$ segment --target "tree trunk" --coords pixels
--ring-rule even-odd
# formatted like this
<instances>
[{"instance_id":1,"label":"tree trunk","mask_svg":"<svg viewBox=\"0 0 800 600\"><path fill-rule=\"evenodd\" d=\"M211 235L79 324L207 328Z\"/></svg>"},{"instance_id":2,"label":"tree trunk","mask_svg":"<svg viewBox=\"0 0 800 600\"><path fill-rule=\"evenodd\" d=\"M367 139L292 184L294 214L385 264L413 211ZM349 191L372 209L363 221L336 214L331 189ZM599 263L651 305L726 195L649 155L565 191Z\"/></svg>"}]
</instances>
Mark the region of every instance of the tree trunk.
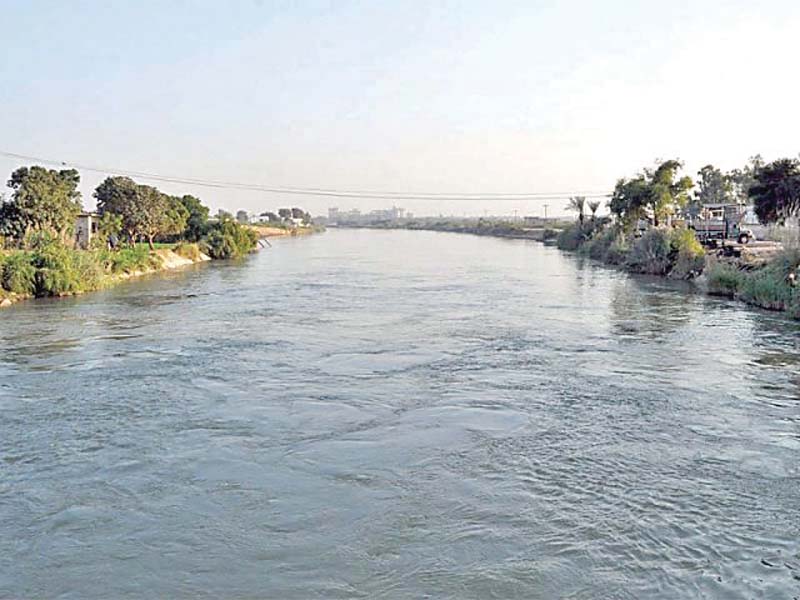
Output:
<instances>
[{"instance_id":1,"label":"tree trunk","mask_svg":"<svg viewBox=\"0 0 800 600\"><path fill-rule=\"evenodd\" d=\"M152 235L148 235L148 242L149 248L152 252L155 248L154 247L153 239L155 237Z\"/></svg>"}]
</instances>

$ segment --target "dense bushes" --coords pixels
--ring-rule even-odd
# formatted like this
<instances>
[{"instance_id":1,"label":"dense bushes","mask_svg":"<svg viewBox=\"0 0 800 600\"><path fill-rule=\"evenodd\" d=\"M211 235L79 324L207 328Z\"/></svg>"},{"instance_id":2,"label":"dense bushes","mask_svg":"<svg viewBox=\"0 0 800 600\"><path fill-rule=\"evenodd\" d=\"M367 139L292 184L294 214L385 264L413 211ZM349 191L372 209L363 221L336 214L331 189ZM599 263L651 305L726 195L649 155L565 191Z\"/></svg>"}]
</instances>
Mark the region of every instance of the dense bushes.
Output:
<instances>
[{"instance_id":1,"label":"dense bushes","mask_svg":"<svg viewBox=\"0 0 800 600\"><path fill-rule=\"evenodd\" d=\"M557 247L562 250L575 251L579 249L586 240L586 236L582 228L579 223L576 223L562 230L557 237Z\"/></svg>"},{"instance_id":2,"label":"dense bushes","mask_svg":"<svg viewBox=\"0 0 800 600\"><path fill-rule=\"evenodd\" d=\"M773 310L786 310L796 318L800 316L800 291L794 284L800 260L800 250L787 250L761 269L745 271L724 263L714 263L707 271L707 284L709 293L737 298L754 305Z\"/></svg>"},{"instance_id":3,"label":"dense bushes","mask_svg":"<svg viewBox=\"0 0 800 600\"><path fill-rule=\"evenodd\" d=\"M35 293L36 285L36 270L33 264L33 257L31 253L27 252L14 252L7 256L3 262L2 277L2 288L13 293L25 295L31 295Z\"/></svg>"},{"instance_id":4,"label":"dense bushes","mask_svg":"<svg viewBox=\"0 0 800 600\"><path fill-rule=\"evenodd\" d=\"M608 264L624 266L631 271L644 274L667 275L678 278L687 278L695 276L703 271L705 254L704 250L691 231L684 229L652 228L628 245L625 236L617 225L611 224L605 225L583 224L576 223L561 232L558 239L558 247L564 250L572 250L596 260L602 261Z\"/></svg>"},{"instance_id":5,"label":"dense bushes","mask_svg":"<svg viewBox=\"0 0 800 600\"><path fill-rule=\"evenodd\" d=\"M158 259L150 253L147 247L123 248L116 251L102 250L87 251L74 249L64 244L61 240L45 235L39 235L28 240L29 250L12 251L0 258L0 290L23 296L58 296L96 290L105 287L113 275L148 271L158 266Z\"/></svg>"},{"instance_id":6,"label":"dense bushes","mask_svg":"<svg viewBox=\"0 0 800 600\"><path fill-rule=\"evenodd\" d=\"M670 236L668 231L661 229L650 229L632 244L625 263L628 268L635 272L649 274L664 275L669 272L671 265L670 257L671 249Z\"/></svg>"},{"instance_id":7,"label":"dense bushes","mask_svg":"<svg viewBox=\"0 0 800 600\"><path fill-rule=\"evenodd\" d=\"M208 235L204 238L202 246L206 254L215 259L224 259L241 257L253 251L258 241L258 234L249 227L245 227L230 219L225 219L211 226Z\"/></svg>"},{"instance_id":8,"label":"dense bushes","mask_svg":"<svg viewBox=\"0 0 800 600\"><path fill-rule=\"evenodd\" d=\"M705 250L696 238L693 232L685 229L678 229L671 232L670 237L670 243L671 253L670 258L673 265L670 272L671 277L684 278L688 278L702 273L705 266Z\"/></svg>"},{"instance_id":9,"label":"dense bushes","mask_svg":"<svg viewBox=\"0 0 800 600\"><path fill-rule=\"evenodd\" d=\"M105 250L100 250L95 254L97 261L102 267L104 271L114 274L118 274L144 272L159 267L159 260L149 251L148 247L142 245L138 245L134 247L124 247L113 251Z\"/></svg>"}]
</instances>

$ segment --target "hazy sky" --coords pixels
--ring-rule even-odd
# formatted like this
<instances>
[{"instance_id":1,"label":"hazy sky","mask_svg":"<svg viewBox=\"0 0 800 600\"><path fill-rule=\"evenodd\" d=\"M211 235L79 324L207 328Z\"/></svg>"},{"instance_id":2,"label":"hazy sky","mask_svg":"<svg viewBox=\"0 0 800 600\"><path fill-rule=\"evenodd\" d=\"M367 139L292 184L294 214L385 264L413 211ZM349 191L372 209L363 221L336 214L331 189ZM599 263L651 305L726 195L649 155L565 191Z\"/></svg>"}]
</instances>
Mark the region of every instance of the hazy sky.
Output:
<instances>
[{"instance_id":1,"label":"hazy sky","mask_svg":"<svg viewBox=\"0 0 800 600\"><path fill-rule=\"evenodd\" d=\"M95 165L189 177L304 187L332 187L418 192L564 192L582 189L611 189L616 179L662 158L681 157L691 174L708 162L731 169L759 151L767 159L797 155L800 145L798 58L800 54L800 2L792 1L544 1L374 2L164 1L66 1L4 0L0 4L4 24L0 60L0 150ZM378 208L392 202L277 197L259 193L158 185L163 191L195 193L213 208L264 210L293 203L322 214L328 206ZM402 202L418 214L541 213L541 202L492 203ZM103 175L83 172L84 204L92 206L91 192ZM4 178L20 163L0 157L0 172ZM564 204L551 201L551 212Z\"/></svg>"}]
</instances>

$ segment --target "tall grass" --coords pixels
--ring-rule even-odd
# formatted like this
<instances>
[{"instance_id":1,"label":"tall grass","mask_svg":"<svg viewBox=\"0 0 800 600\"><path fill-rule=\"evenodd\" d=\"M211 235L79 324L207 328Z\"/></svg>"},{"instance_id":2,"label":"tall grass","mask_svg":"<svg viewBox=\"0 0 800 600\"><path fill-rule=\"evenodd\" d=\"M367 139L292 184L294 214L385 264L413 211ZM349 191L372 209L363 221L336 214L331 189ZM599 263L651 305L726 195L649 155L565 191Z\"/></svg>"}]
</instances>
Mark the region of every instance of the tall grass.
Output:
<instances>
[{"instance_id":1,"label":"tall grass","mask_svg":"<svg viewBox=\"0 0 800 600\"><path fill-rule=\"evenodd\" d=\"M761 269L749 271L741 270L727 264L715 263L707 270L708 293L736 298L753 305L768 309L786 311L796 318L800 317L800 289L794 285L795 277L800 266L800 250L795 248L786 250Z\"/></svg>"},{"instance_id":2,"label":"tall grass","mask_svg":"<svg viewBox=\"0 0 800 600\"><path fill-rule=\"evenodd\" d=\"M174 252L178 255L196 262L200 259L201 253L200 249L197 243L181 242L174 248Z\"/></svg>"}]
</instances>

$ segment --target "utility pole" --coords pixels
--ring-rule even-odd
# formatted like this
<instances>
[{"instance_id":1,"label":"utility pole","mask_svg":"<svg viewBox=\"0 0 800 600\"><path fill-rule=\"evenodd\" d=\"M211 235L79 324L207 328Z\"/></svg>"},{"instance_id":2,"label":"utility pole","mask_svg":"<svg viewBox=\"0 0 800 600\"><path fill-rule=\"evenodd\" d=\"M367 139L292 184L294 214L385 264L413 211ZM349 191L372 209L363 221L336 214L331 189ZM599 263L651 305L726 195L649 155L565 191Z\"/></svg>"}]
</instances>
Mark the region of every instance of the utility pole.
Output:
<instances>
[{"instance_id":1,"label":"utility pole","mask_svg":"<svg viewBox=\"0 0 800 600\"><path fill-rule=\"evenodd\" d=\"M544 209L544 219L546 222L547 218L547 210L549 206L548 204L545 204L543 205Z\"/></svg>"}]
</instances>

